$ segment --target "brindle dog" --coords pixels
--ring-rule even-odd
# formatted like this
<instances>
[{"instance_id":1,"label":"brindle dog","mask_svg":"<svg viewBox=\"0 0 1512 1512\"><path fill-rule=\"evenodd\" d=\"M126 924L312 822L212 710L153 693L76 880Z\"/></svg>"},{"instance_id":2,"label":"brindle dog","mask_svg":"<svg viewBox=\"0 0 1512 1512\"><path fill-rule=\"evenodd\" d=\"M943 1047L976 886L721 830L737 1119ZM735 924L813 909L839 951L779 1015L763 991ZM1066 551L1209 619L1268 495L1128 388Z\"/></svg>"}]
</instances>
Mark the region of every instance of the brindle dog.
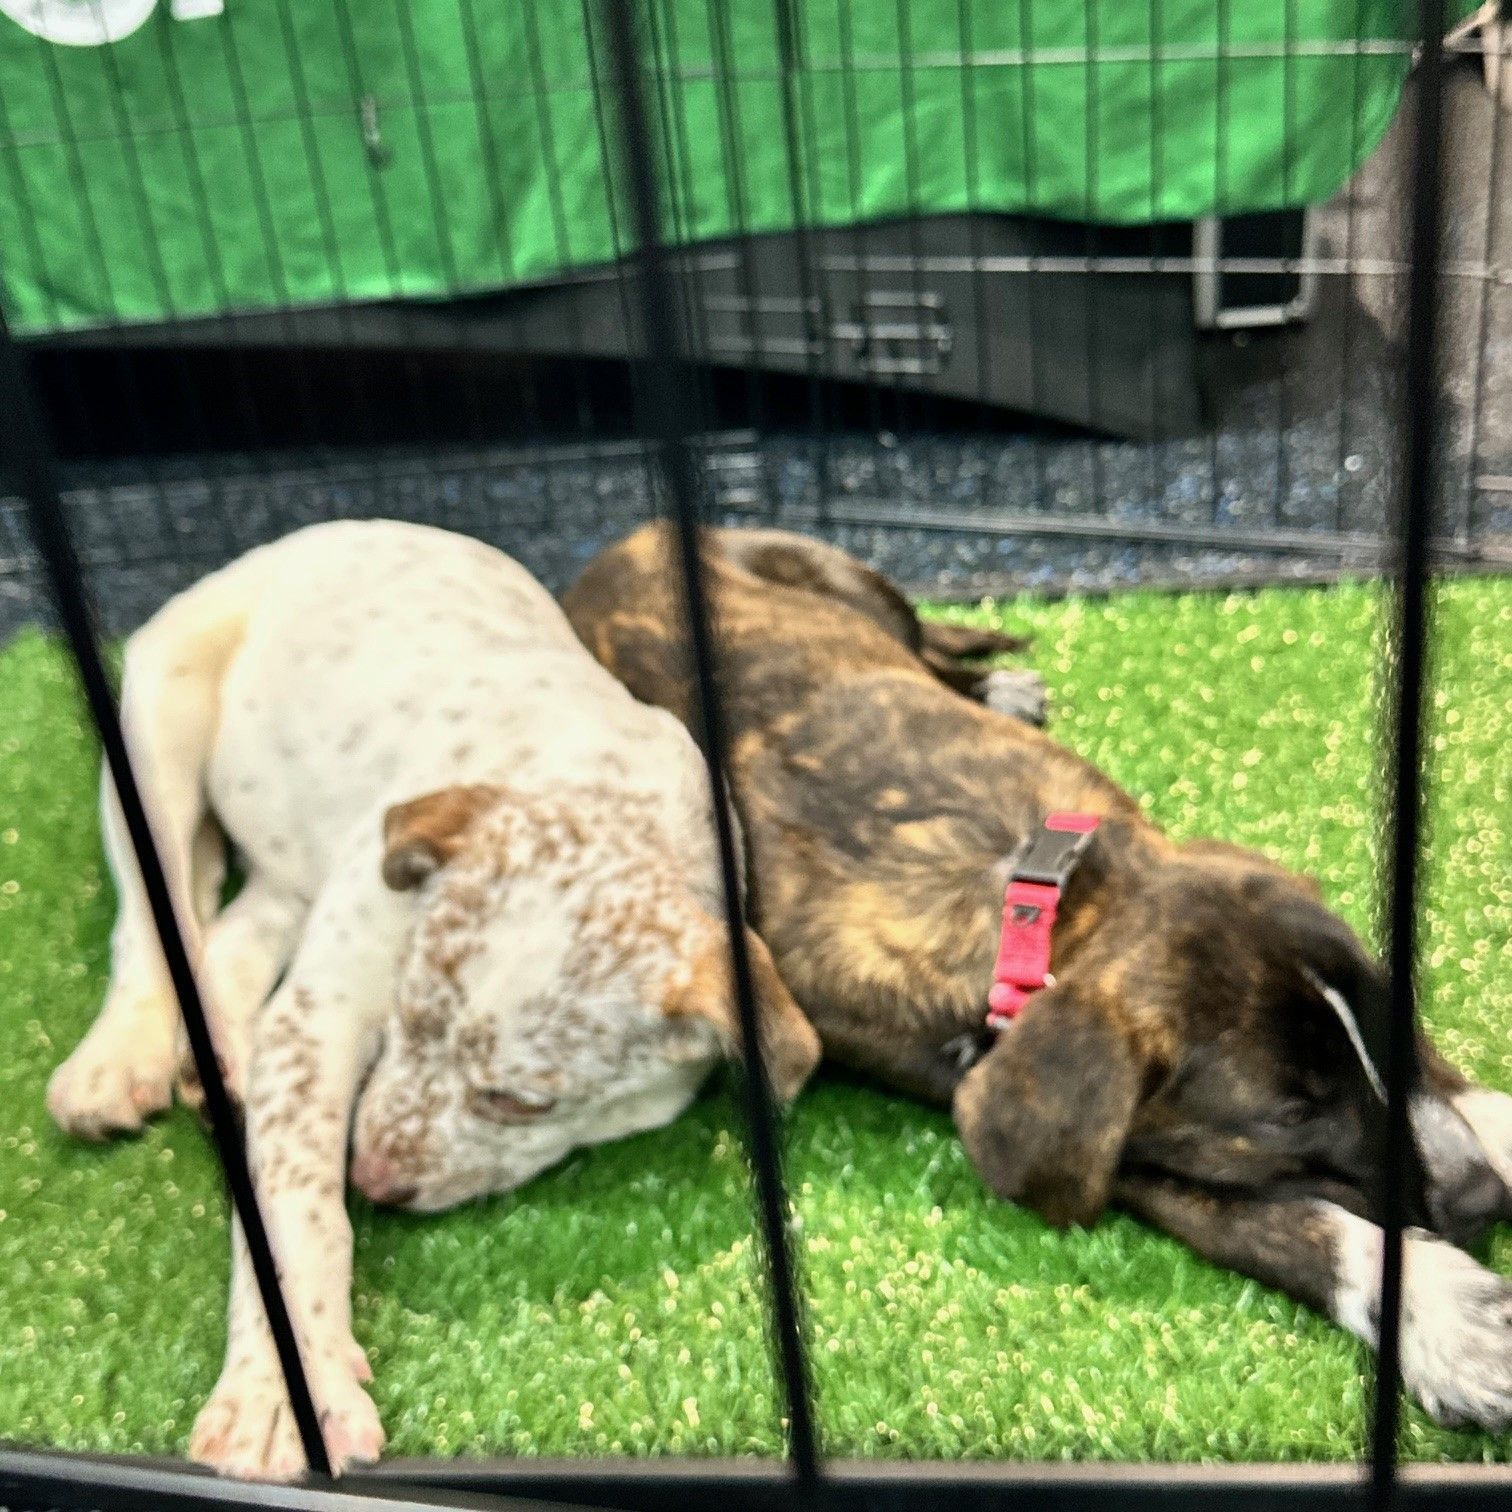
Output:
<instances>
[{"instance_id":1,"label":"brindle dog","mask_svg":"<svg viewBox=\"0 0 1512 1512\"><path fill-rule=\"evenodd\" d=\"M751 917L832 1059L908 1094L951 1107L967 1150L989 1187L1059 1225L1092 1223L1111 1201L1179 1237L1203 1255L1307 1301L1373 1344L1377 1322L1381 1244L1373 1174L1382 1123L1377 1062L1389 1006L1383 974L1308 881L1223 841L1173 842L1107 777L1025 721L983 705L1003 694L970 659L1003 641L921 625L897 589L839 550L779 532L708 531L702 547L716 620L734 794L748 844ZM1437 1420L1502 1429L1512 1421L1512 1285L1453 1246L1512 1213L1512 1097L1467 1084L1423 1038L1411 1107L1416 1149L1406 1258L1404 1378ZM691 688L671 538L652 525L596 557L564 601L588 647L641 698L689 719ZM1000 1035L984 1025L1011 857L1051 810L1089 810L1103 821L1068 884L1052 940L1053 980Z\"/></svg>"}]
</instances>

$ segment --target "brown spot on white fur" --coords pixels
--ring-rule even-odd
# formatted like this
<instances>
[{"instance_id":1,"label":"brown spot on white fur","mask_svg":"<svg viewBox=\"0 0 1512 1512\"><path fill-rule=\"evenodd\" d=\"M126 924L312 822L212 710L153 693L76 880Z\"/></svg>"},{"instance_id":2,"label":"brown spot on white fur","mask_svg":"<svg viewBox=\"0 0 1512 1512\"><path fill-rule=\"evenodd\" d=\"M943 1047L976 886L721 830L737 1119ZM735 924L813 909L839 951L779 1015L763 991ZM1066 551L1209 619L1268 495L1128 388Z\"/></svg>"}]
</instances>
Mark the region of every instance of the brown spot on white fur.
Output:
<instances>
[{"instance_id":1,"label":"brown spot on white fur","mask_svg":"<svg viewBox=\"0 0 1512 1512\"><path fill-rule=\"evenodd\" d=\"M460 851L466 830L488 806L500 799L500 790L483 784L447 788L389 808L383 818L384 853L383 874L385 882L397 891L416 886Z\"/></svg>"}]
</instances>

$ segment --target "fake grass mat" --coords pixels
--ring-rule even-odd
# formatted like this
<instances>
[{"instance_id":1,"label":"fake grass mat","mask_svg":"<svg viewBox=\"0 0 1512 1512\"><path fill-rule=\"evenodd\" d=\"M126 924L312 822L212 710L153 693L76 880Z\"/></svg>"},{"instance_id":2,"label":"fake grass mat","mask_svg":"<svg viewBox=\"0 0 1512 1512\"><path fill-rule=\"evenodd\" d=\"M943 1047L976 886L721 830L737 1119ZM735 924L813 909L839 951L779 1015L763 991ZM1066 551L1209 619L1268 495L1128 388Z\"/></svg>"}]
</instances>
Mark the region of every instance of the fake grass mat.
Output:
<instances>
[{"instance_id":1,"label":"fake grass mat","mask_svg":"<svg viewBox=\"0 0 1512 1512\"><path fill-rule=\"evenodd\" d=\"M823 1079L799 1100L787 1132L824 1446L833 1455L1176 1460L1345 1459L1360 1453L1370 1366L1366 1350L1312 1313L1117 1215L1088 1232L1061 1234L985 1195L943 1115L862 1087ZM579 1155L519 1193L434 1218L377 1213L356 1199L356 1331L376 1364L375 1394L396 1455L778 1454L781 1446L736 1106L718 1083L673 1128ZM135 1141L100 1149L63 1139L42 1111L45 1078L87 1026L103 989L113 902L94 819L97 755L59 648L30 633L0 653L0 1439L99 1451L178 1453L220 1365L227 1265L226 1204L206 1136L179 1110ZM1053 731L1132 789L1177 836L1211 833L1256 846L1319 877L1331 902L1372 937L1377 794L1386 766L1376 742L1379 593L1352 584L1329 589L996 605L969 613L1034 631L1033 658L1054 689ZM1512 580L1460 580L1441 589L1430 749L1435 757L1425 933L1426 1015L1452 1060L1489 1083L1512 1091L1512 802L1507 751L1512 690ZM1405 1413L1404 1452L1417 1458L1508 1459L1512 1440L1437 1429L1415 1406ZM1490 1263L1512 1272L1512 1231L1493 1240Z\"/></svg>"}]
</instances>

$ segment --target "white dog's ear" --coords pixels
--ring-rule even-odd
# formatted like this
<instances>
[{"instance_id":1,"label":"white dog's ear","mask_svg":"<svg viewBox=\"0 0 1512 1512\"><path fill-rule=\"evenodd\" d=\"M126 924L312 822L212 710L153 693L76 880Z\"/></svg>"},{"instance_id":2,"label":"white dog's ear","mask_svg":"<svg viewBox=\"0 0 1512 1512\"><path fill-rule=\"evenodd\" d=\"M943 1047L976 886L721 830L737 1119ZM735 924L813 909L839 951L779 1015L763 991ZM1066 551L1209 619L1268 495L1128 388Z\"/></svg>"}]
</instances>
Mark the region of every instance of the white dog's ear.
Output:
<instances>
[{"instance_id":1,"label":"white dog's ear","mask_svg":"<svg viewBox=\"0 0 1512 1512\"><path fill-rule=\"evenodd\" d=\"M781 980L766 944L748 927L745 932L755 991L763 1058L775 1096L784 1104L796 1095L821 1059L820 1038ZM691 968L675 977L662 1005L669 1018L698 1017L714 1026L727 1055L739 1055L742 1037L730 978L728 938L723 926L711 928L707 943L692 961Z\"/></svg>"},{"instance_id":2,"label":"white dog's ear","mask_svg":"<svg viewBox=\"0 0 1512 1512\"><path fill-rule=\"evenodd\" d=\"M468 829L482 812L496 803L502 795L499 789L484 784L449 787L393 806L384 813L382 877L393 890L413 889L455 856L462 847Z\"/></svg>"}]
</instances>

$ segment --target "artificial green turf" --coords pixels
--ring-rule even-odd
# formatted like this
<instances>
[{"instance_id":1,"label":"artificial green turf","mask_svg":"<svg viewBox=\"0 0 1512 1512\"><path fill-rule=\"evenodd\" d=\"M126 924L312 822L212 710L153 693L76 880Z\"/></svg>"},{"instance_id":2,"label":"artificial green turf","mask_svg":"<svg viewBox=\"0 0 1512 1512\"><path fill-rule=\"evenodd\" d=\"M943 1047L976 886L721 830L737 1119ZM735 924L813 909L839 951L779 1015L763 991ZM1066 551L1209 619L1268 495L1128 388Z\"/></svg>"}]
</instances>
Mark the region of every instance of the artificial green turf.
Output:
<instances>
[{"instance_id":1,"label":"artificial green turf","mask_svg":"<svg viewBox=\"0 0 1512 1512\"><path fill-rule=\"evenodd\" d=\"M1314 1459L1358 1454L1368 1359L1363 1348L1307 1311L1119 1217L1067 1236L985 1196L943 1116L855 1086L823 1081L799 1101L788 1133L825 1446L832 1454L958 1458ZM379 1214L356 1202L356 1329L376 1363L376 1394L396 1454L777 1453L780 1443L734 1103L717 1087L673 1128L578 1156L518 1194L436 1218ZM96 760L59 650L30 634L0 654L0 1438L107 1451L178 1451L219 1366L226 1269L226 1209L204 1135L178 1111L141 1139L102 1150L62 1139L42 1112L44 1079L86 1026L103 987L111 906L92 807ZM1054 730L1136 792L1179 835L1217 832L1316 873L1341 911L1370 933L1376 799L1384 765L1375 742L1376 593L1344 588L1003 606L987 616L1035 630L1035 659L1055 690ZM1443 1046L1464 1069L1512 1091L1512 992L1505 973L1512 925L1512 819L1507 748L1512 686L1512 581L1456 581L1441 596L1425 1011ZM1512 1440L1441 1431L1414 1408L1405 1417L1404 1448L1414 1457L1507 1458ZM1492 1262L1512 1272L1512 1234L1501 1231Z\"/></svg>"}]
</instances>

